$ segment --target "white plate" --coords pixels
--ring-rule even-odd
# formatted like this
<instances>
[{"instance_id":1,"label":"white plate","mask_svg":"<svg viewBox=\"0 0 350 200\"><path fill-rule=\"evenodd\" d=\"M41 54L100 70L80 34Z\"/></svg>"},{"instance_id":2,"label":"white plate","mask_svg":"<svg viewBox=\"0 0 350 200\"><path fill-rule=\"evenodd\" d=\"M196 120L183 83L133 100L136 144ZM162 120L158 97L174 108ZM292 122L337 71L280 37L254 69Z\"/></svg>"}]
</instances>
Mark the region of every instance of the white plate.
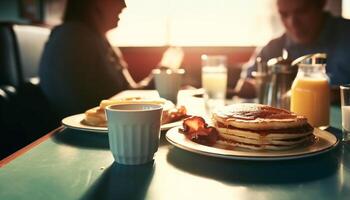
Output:
<instances>
[{"instance_id":1,"label":"white plate","mask_svg":"<svg viewBox=\"0 0 350 200\"><path fill-rule=\"evenodd\" d=\"M106 127L101 127L85 125L86 124L81 123L85 116L84 112L80 114L74 115L67 117L62 120L62 124L66 127L77 130L87 131L94 132L106 133L108 132L108 128ZM174 127L182 125L182 120L181 120L179 121L178 121L162 125L161 128L162 131L167 130Z\"/></svg>"},{"instance_id":2,"label":"white plate","mask_svg":"<svg viewBox=\"0 0 350 200\"><path fill-rule=\"evenodd\" d=\"M288 150L278 151L265 150L261 151L255 151L242 148L238 147L233 150L229 150L212 147L199 144L192 141L186 138L184 134L179 133L179 127L176 127L169 130L166 134L166 138L169 142L175 146L188 151L204 155L215 157L225 158L230 159L253 160L284 160L300 158L312 156L319 154L324 153L336 147L339 142L337 138L332 134L326 131L315 129L314 132L317 138L315 142L307 146L303 146L301 147Z\"/></svg>"}]
</instances>

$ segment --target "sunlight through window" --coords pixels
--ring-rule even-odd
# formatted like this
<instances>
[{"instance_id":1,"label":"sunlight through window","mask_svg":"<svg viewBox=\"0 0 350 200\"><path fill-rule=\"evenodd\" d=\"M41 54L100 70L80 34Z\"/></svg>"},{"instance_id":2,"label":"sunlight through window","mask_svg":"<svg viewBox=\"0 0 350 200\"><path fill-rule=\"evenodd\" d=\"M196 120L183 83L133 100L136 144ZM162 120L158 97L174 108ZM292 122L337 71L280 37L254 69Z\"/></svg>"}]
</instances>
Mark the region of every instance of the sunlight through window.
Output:
<instances>
[{"instance_id":1,"label":"sunlight through window","mask_svg":"<svg viewBox=\"0 0 350 200\"><path fill-rule=\"evenodd\" d=\"M283 30L278 17L275 5L275 0L251 0L247 1L239 0L139 0L126 0L127 6L123 11L120 17L118 28L109 32L108 37L113 45L124 46L162 46L166 45L183 46L254 46L263 45L273 37L279 36Z\"/></svg>"},{"instance_id":2,"label":"sunlight through window","mask_svg":"<svg viewBox=\"0 0 350 200\"><path fill-rule=\"evenodd\" d=\"M342 0L342 16L345 18L350 19L350 0Z\"/></svg>"}]
</instances>

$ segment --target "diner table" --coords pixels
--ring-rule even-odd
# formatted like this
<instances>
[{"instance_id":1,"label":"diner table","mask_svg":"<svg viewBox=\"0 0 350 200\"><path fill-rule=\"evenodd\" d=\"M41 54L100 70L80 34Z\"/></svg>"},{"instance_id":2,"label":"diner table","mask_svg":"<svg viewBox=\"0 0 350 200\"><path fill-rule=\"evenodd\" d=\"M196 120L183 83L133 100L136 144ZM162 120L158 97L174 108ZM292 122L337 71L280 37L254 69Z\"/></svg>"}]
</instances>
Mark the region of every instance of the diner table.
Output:
<instances>
[{"instance_id":1,"label":"diner table","mask_svg":"<svg viewBox=\"0 0 350 200\"><path fill-rule=\"evenodd\" d=\"M246 160L221 158L190 152L174 146L167 141L165 137L166 131L162 131L159 148L155 155L153 162L141 165L129 166L115 163L109 148L107 133L90 132L62 127L56 129L24 148L4 159L0 163L0 200L43 199L47 200L56 199L62 200L79 199L153 199L157 200L186 199L267 199L271 200L296 199L350 199L350 145L342 142L335 148L325 153L303 158L280 160ZM178 105L185 105L190 115L202 115L206 114L203 98L191 90L184 90L179 93ZM330 126L327 130L339 138L341 134L341 112L339 106L331 106L331 115ZM128 91L124 91L121 95L127 96Z\"/></svg>"}]
</instances>

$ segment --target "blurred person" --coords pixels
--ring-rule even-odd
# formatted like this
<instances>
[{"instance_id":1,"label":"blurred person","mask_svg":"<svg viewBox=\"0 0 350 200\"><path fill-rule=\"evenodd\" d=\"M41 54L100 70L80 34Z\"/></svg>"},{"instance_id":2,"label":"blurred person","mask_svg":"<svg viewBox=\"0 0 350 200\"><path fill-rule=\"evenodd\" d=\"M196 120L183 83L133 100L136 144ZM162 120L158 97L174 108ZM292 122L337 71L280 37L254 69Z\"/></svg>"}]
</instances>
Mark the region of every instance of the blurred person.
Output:
<instances>
[{"instance_id":1,"label":"blurred person","mask_svg":"<svg viewBox=\"0 0 350 200\"><path fill-rule=\"evenodd\" d=\"M39 72L41 88L60 118L70 115L83 112L87 109L97 106L101 100L109 98L123 90L150 87L153 85L151 74L139 83L135 82L129 73L127 64L124 60L118 48L112 48L106 37L106 32L116 27L119 19L118 16L126 6L124 0L68 0L62 24L54 28L45 47L40 66Z\"/></svg>"},{"instance_id":2,"label":"blurred person","mask_svg":"<svg viewBox=\"0 0 350 200\"><path fill-rule=\"evenodd\" d=\"M327 53L327 62L326 71L330 79L330 83L335 89L341 84L350 83L350 36L350 21L339 17L335 17L323 10L327 0L276 0L278 12L286 32L281 36L272 40L265 46L257 51L243 68L242 77L248 77L244 84L238 84L236 90L242 95L251 94L254 89L252 85L253 82L251 78L252 71L256 71L256 58L261 56L262 62L266 63L269 59L282 56L283 48L287 51L289 60L293 60L306 54L319 53Z\"/></svg>"}]
</instances>

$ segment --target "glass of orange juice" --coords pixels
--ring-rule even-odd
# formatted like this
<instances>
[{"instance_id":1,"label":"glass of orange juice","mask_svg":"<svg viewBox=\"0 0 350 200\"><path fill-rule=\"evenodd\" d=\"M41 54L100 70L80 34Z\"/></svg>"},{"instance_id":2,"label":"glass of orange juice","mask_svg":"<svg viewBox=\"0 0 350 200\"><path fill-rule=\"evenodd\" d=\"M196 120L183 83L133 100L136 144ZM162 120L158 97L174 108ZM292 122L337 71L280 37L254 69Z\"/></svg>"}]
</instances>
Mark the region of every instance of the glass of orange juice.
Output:
<instances>
[{"instance_id":1,"label":"glass of orange juice","mask_svg":"<svg viewBox=\"0 0 350 200\"><path fill-rule=\"evenodd\" d=\"M317 58L310 57L311 60L307 62L299 64L298 73L292 85L291 94L291 111L301 115L305 116L310 124L315 127L325 127L329 125L330 105L330 92L329 79L325 72L326 54L320 54Z\"/></svg>"}]
</instances>

